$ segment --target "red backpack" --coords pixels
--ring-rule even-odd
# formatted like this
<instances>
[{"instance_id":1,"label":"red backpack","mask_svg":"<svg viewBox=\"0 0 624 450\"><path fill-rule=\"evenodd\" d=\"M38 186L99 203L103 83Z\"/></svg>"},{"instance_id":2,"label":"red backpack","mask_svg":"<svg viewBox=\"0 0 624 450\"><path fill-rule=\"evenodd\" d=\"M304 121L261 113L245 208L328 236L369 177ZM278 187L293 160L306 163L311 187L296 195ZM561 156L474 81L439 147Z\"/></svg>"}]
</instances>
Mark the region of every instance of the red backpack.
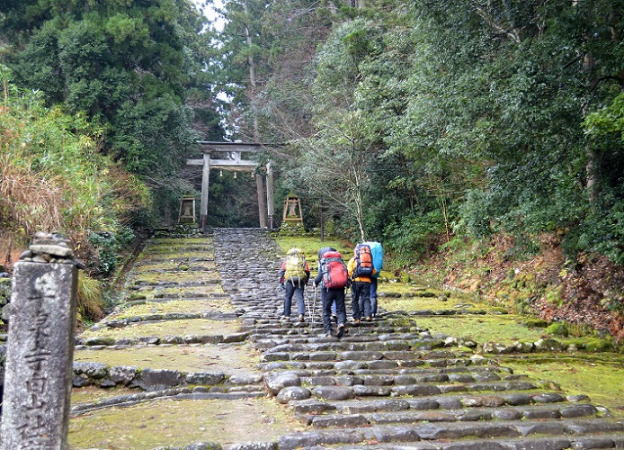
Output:
<instances>
[{"instance_id":1,"label":"red backpack","mask_svg":"<svg viewBox=\"0 0 624 450\"><path fill-rule=\"evenodd\" d=\"M355 277L370 277L373 273L373 263L372 254L370 246L364 244L360 244L356 246L355 254L356 262Z\"/></svg>"},{"instance_id":2,"label":"red backpack","mask_svg":"<svg viewBox=\"0 0 624 450\"><path fill-rule=\"evenodd\" d=\"M348 280L348 272L340 253L336 251L330 251L322 254L321 267L323 275L322 279L324 287L332 289L342 288L346 287Z\"/></svg>"}]
</instances>

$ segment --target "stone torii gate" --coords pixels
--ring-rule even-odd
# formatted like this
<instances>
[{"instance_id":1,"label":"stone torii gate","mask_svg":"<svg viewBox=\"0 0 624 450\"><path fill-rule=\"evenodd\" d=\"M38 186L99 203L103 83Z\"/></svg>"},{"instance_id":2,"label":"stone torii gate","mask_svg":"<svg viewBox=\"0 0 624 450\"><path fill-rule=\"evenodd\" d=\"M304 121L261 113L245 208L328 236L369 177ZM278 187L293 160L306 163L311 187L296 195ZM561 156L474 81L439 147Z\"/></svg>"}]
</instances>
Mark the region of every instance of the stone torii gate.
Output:
<instances>
[{"instance_id":1,"label":"stone torii gate","mask_svg":"<svg viewBox=\"0 0 624 450\"><path fill-rule=\"evenodd\" d=\"M245 172L254 172L260 164L256 161L241 159L241 153L258 153L265 152L267 148L280 146L284 144L271 144L203 141L196 142L202 146L203 159L187 159L187 165L196 166L202 166L202 176L200 210L200 226L202 230L206 229L208 213L208 199L210 170L215 169ZM273 228L274 209L273 190L273 173L270 161L266 166L266 177L259 174L255 175L257 191L259 214L259 223L261 228Z\"/></svg>"}]
</instances>

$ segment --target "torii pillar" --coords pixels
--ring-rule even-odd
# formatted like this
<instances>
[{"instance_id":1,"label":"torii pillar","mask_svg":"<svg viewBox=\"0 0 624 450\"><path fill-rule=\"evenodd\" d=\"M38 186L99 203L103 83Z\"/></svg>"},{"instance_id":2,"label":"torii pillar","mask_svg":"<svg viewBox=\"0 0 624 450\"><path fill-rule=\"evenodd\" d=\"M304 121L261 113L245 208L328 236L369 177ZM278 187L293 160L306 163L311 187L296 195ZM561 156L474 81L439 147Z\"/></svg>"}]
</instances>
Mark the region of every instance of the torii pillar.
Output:
<instances>
[{"instance_id":1,"label":"torii pillar","mask_svg":"<svg viewBox=\"0 0 624 450\"><path fill-rule=\"evenodd\" d=\"M200 227L202 231L206 231L207 220L209 192L210 161L210 154L203 154L203 162L202 175L201 190L200 213Z\"/></svg>"},{"instance_id":2,"label":"torii pillar","mask_svg":"<svg viewBox=\"0 0 624 450\"><path fill-rule=\"evenodd\" d=\"M266 163L266 169L267 173L266 178L266 190L267 202L268 224L268 229L274 229L274 198L273 200L274 186L273 171L271 162Z\"/></svg>"},{"instance_id":3,"label":"torii pillar","mask_svg":"<svg viewBox=\"0 0 624 450\"><path fill-rule=\"evenodd\" d=\"M187 159L187 165L202 166L201 198L200 205L200 226L202 230L206 230L208 214L209 182L210 170L214 169L250 172L256 171L258 163L254 161L241 159L241 153L258 152L263 152L265 147L276 147L284 144L268 144L198 141L198 144L207 145L209 150L204 150L203 159ZM259 216L259 224L261 228L273 228L274 209L273 190L273 171L270 161L266 166L266 184L264 175L255 173ZM211 159L211 152L228 154L228 159Z\"/></svg>"},{"instance_id":4,"label":"torii pillar","mask_svg":"<svg viewBox=\"0 0 624 450\"><path fill-rule=\"evenodd\" d=\"M264 177L260 174L256 172L255 176L257 192L258 207L259 215L259 222L260 228L267 228L267 210L266 206L267 202L267 198L265 196L265 186Z\"/></svg>"}]
</instances>

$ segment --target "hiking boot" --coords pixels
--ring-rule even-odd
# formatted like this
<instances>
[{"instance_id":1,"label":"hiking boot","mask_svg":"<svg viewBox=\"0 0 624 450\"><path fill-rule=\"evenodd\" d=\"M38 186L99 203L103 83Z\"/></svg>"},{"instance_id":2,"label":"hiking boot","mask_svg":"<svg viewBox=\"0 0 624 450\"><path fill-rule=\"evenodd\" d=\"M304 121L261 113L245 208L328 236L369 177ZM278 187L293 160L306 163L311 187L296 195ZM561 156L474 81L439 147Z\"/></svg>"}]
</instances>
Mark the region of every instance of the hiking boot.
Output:
<instances>
[{"instance_id":1,"label":"hiking boot","mask_svg":"<svg viewBox=\"0 0 624 450\"><path fill-rule=\"evenodd\" d=\"M345 324L343 323L339 324L338 323L336 335L337 338L341 338L344 335L345 331Z\"/></svg>"},{"instance_id":2,"label":"hiking boot","mask_svg":"<svg viewBox=\"0 0 624 450\"><path fill-rule=\"evenodd\" d=\"M353 323L357 325L359 325L361 323L360 319L353 319Z\"/></svg>"},{"instance_id":3,"label":"hiking boot","mask_svg":"<svg viewBox=\"0 0 624 450\"><path fill-rule=\"evenodd\" d=\"M299 322L303 322L305 321L304 316L305 315L301 314L299 316Z\"/></svg>"},{"instance_id":4,"label":"hiking boot","mask_svg":"<svg viewBox=\"0 0 624 450\"><path fill-rule=\"evenodd\" d=\"M364 319L364 320L368 322L371 322L372 321L372 317L368 316Z\"/></svg>"}]
</instances>

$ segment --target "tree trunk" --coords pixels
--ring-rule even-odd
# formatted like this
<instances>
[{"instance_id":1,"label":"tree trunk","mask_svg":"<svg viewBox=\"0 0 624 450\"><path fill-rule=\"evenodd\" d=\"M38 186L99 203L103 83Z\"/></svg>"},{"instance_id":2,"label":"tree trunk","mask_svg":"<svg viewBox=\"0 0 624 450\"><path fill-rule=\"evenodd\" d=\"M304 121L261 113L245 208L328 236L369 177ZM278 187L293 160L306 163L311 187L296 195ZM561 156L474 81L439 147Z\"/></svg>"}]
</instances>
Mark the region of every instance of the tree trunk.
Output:
<instances>
[{"instance_id":1,"label":"tree trunk","mask_svg":"<svg viewBox=\"0 0 624 450\"><path fill-rule=\"evenodd\" d=\"M354 190L353 194L355 207L356 209L355 214L359 229L360 238L363 243L365 240L364 222L363 203L361 188L360 175L357 170L355 166L352 166L352 170L354 182Z\"/></svg>"},{"instance_id":2,"label":"tree trunk","mask_svg":"<svg viewBox=\"0 0 624 450\"><path fill-rule=\"evenodd\" d=\"M259 128L257 115L256 100L257 86L255 61L251 50L253 43L249 26L246 24L245 29L246 42L249 48L248 62L249 72L249 76L251 91L250 96L250 104L252 113L253 135L254 142L260 142ZM267 228L267 216L265 184L263 177L259 172L255 175L257 191L259 223L261 228ZM244 3L244 9L248 19L249 11L246 3Z\"/></svg>"},{"instance_id":3,"label":"tree trunk","mask_svg":"<svg viewBox=\"0 0 624 450\"><path fill-rule=\"evenodd\" d=\"M598 200L599 192L599 185L598 181L599 177L598 154L588 141L586 151L587 160L585 168L586 176L586 188L590 205L595 206ZM591 77L590 73L595 63L594 59L590 54L586 54L583 59L583 70ZM582 108L582 116L586 117L588 113L588 101L586 101Z\"/></svg>"},{"instance_id":4,"label":"tree trunk","mask_svg":"<svg viewBox=\"0 0 624 450\"><path fill-rule=\"evenodd\" d=\"M598 191L598 164L596 151L587 143L586 153L587 161L585 167L586 183L585 187L588 195L590 206L595 206L598 199L599 192ZM591 70L593 69L595 62L591 54L587 53L583 56L582 69L587 75L588 86L592 86L591 79ZM584 119L587 116L589 107L589 99L587 98L583 104L581 112ZM580 0L572 0L572 6L576 8L579 6ZM583 38L589 39L588 35ZM588 98L591 93L587 93Z\"/></svg>"}]
</instances>

